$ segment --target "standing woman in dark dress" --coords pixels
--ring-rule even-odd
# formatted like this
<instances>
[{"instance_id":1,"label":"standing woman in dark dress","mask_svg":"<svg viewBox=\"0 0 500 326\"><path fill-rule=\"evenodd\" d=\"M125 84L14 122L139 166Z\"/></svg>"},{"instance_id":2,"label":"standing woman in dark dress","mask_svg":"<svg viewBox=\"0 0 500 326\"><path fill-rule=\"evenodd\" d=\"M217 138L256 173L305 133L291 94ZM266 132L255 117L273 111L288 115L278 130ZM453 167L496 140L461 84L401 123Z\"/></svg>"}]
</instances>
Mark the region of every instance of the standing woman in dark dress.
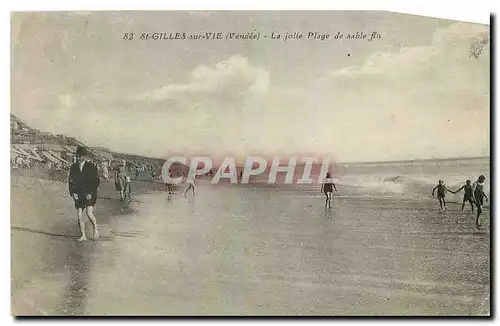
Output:
<instances>
[{"instance_id":1,"label":"standing woman in dark dress","mask_svg":"<svg viewBox=\"0 0 500 326\"><path fill-rule=\"evenodd\" d=\"M480 226L479 222L479 218L482 212L482 208L484 199L488 202L488 198L485 194L483 188L485 179L485 175L480 175L478 179L474 184L474 197L477 209L476 226L478 227Z\"/></svg>"}]
</instances>

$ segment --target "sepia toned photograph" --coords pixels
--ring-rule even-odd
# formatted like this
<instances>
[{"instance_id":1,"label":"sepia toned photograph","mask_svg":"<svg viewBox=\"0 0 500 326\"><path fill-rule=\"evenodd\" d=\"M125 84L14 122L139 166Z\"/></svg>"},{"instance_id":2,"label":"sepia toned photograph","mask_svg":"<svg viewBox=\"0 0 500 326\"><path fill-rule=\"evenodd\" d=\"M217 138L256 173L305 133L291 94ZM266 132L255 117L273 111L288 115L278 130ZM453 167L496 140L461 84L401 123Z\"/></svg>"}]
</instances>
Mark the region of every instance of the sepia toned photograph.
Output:
<instances>
[{"instance_id":1,"label":"sepia toned photograph","mask_svg":"<svg viewBox=\"0 0 500 326\"><path fill-rule=\"evenodd\" d=\"M490 25L384 11L52 11L10 12L10 170L11 316L33 316L331 316L491 316L491 228L490 87Z\"/></svg>"}]
</instances>

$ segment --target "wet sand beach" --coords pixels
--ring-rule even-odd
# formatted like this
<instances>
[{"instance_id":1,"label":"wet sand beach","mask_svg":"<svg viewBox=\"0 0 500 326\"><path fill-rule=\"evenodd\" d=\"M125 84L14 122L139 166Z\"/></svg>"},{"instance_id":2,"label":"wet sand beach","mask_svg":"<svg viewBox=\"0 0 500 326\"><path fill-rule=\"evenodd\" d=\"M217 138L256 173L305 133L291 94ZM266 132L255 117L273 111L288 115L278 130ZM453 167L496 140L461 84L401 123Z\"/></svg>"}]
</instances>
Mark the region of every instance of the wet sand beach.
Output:
<instances>
[{"instance_id":1,"label":"wet sand beach","mask_svg":"<svg viewBox=\"0 0 500 326\"><path fill-rule=\"evenodd\" d=\"M332 210L324 209L324 197L318 193L241 186L198 184L196 198L182 196L183 187L171 196L150 183L134 183L133 203L125 204L116 199L112 182L101 185L96 213L102 237L97 241L77 243L78 229L74 208L64 183L11 175L12 309L14 315L371 315L489 315L489 257L490 253L489 210L483 216L483 227L479 230L474 227L474 215L459 211L459 205L450 204L447 212L440 212L435 201L420 202L387 198L358 198L346 196L336 199ZM86 223L90 235L91 225Z\"/></svg>"}]
</instances>

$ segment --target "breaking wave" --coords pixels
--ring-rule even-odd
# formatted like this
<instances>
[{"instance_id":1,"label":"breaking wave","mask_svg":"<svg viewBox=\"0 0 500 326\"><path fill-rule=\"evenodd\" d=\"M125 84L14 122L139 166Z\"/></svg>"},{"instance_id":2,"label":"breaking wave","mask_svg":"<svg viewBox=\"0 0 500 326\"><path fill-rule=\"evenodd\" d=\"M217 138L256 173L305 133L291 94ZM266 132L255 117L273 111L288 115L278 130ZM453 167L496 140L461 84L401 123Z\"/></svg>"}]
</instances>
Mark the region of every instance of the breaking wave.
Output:
<instances>
[{"instance_id":1,"label":"breaking wave","mask_svg":"<svg viewBox=\"0 0 500 326\"><path fill-rule=\"evenodd\" d=\"M430 197L433 187L438 184L438 180L443 180L448 189L455 191L459 189L465 182L468 179L473 182L478 178L474 175L453 174L455 175L393 175L389 176L385 175L348 175L335 178L338 185L350 194L357 194L361 195L366 194L373 194L402 195L412 197ZM486 179L484 190L487 195L489 192L489 178ZM456 195L450 194L446 196L462 196L463 192Z\"/></svg>"}]
</instances>

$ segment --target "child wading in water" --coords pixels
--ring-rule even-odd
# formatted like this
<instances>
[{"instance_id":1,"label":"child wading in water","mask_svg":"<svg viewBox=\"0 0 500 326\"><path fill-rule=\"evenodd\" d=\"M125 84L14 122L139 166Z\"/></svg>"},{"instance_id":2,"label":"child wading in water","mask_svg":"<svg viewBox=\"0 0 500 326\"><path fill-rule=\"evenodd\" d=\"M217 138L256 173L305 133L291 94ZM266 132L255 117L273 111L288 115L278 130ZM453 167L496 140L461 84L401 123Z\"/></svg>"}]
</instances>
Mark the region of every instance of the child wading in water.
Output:
<instances>
[{"instance_id":1,"label":"child wading in water","mask_svg":"<svg viewBox=\"0 0 500 326\"><path fill-rule=\"evenodd\" d=\"M488 202L488 198L485 194L483 188L483 184L485 180L485 176L484 175L480 175L478 179L474 184L474 196L477 209L476 226L478 227L480 226L479 222L479 218L482 212L483 201L485 198Z\"/></svg>"},{"instance_id":2,"label":"child wading in water","mask_svg":"<svg viewBox=\"0 0 500 326\"><path fill-rule=\"evenodd\" d=\"M173 185L170 181L166 183L167 191L168 189L168 194L173 194ZM168 173L168 175L170 178L170 179L172 178L172 174L170 170Z\"/></svg>"},{"instance_id":3,"label":"child wading in water","mask_svg":"<svg viewBox=\"0 0 500 326\"><path fill-rule=\"evenodd\" d=\"M443 209L446 210L447 208L445 198L445 192L447 191L451 192L451 191L447 189L442 180L439 180L439 181L438 185L435 186L432 191L432 196L434 196L435 191L437 188L437 198L438 198L441 209L442 211Z\"/></svg>"},{"instance_id":4,"label":"child wading in water","mask_svg":"<svg viewBox=\"0 0 500 326\"><path fill-rule=\"evenodd\" d=\"M187 182L189 184L188 188L185 191L184 196L186 196L188 192L188 191L192 189L192 193L194 197L195 195L195 177L193 176L189 176Z\"/></svg>"},{"instance_id":5,"label":"child wading in water","mask_svg":"<svg viewBox=\"0 0 500 326\"><path fill-rule=\"evenodd\" d=\"M331 178L331 176L330 172L327 172L326 178L324 180L321 187L321 192L325 192L326 198L325 207L327 207L332 208L331 204L333 195L333 190L334 188L337 193L337 190L333 181Z\"/></svg>"},{"instance_id":6,"label":"child wading in water","mask_svg":"<svg viewBox=\"0 0 500 326\"><path fill-rule=\"evenodd\" d=\"M463 189L464 191L463 203L461 209L463 212L465 204L468 201L470 203L472 212L474 212L474 205L473 188L470 180L466 180L466 184L464 185L456 191L455 192L451 192L455 194L459 192Z\"/></svg>"}]
</instances>

